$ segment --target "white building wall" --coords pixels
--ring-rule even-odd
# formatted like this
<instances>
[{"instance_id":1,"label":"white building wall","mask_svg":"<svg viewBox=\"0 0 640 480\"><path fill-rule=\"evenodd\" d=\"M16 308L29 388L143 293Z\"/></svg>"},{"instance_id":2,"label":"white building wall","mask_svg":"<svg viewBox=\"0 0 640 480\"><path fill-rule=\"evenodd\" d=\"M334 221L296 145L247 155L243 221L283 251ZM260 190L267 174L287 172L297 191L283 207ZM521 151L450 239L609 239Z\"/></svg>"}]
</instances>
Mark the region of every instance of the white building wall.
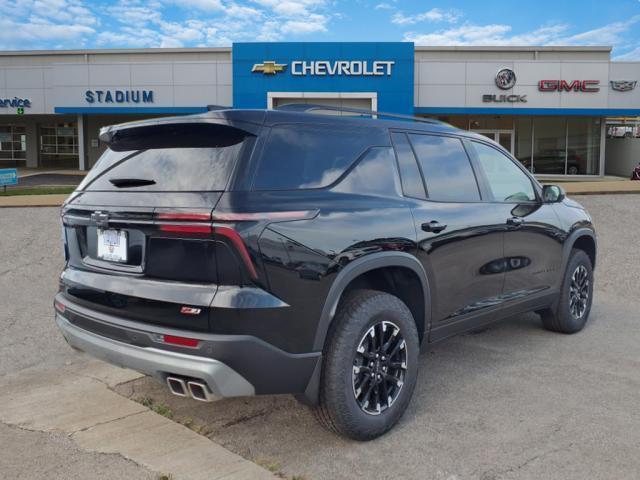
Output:
<instances>
[{"instance_id":1,"label":"white building wall","mask_svg":"<svg viewBox=\"0 0 640 480\"><path fill-rule=\"evenodd\" d=\"M186 49L160 52L152 50L124 52L80 52L76 54L0 55L0 98L29 98L32 107L25 108L25 114L43 114L54 113L56 107L104 108L109 107L203 107L209 104L232 106L232 69L230 49L204 49L195 51ZM154 103L90 103L85 100L86 90L153 90ZM16 108L0 108L0 115L15 115Z\"/></svg>"},{"instance_id":2,"label":"white building wall","mask_svg":"<svg viewBox=\"0 0 640 480\"><path fill-rule=\"evenodd\" d=\"M592 51L582 51L550 48L546 50L508 48L470 49L453 47L432 49L417 47L415 55L415 106L420 107L484 108L511 108L516 114L518 109L543 108L592 108L596 109L640 107L640 88L631 95L610 91L609 80L624 74L630 78L640 79L640 64L610 63L609 50L597 47ZM598 80L600 90L596 92L540 92L537 85L540 80ZM495 84L495 75L500 68L512 68L518 77L515 87L509 90L501 90ZM527 96L527 103L489 103L481 101L484 94L514 94Z\"/></svg>"}]
</instances>

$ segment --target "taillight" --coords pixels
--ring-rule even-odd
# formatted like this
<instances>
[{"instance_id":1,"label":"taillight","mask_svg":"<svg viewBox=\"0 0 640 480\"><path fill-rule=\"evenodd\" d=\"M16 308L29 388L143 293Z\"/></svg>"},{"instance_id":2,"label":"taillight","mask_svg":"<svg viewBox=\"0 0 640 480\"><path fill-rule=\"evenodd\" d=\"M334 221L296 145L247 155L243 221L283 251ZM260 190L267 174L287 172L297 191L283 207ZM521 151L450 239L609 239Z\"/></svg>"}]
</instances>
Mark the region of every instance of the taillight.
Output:
<instances>
[{"instance_id":1,"label":"taillight","mask_svg":"<svg viewBox=\"0 0 640 480\"><path fill-rule=\"evenodd\" d=\"M187 224L183 225L173 224L162 224L159 229L164 232L179 233L194 233L203 234L211 233L213 230L210 225L199 225Z\"/></svg>"},{"instance_id":2,"label":"taillight","mask_svg":"<svg viewBox=\"0 0 640 480\"><path fill-rule=\"evenodd\" d=\"M179 212L160 212L155 215L158 220L173 221L211 221L211 213Z\"/></svg>"},{"instance_id":3,"label":"taillight","mask_svg":"<svg viewBox=\"0 0 640 480\"><path fill-rule=\"evenodd\" d=\"M317 210L302 210L298 211L287 211L265 212L214 212L211 216L214 221L262 221L266 220L273 221L298 220L303 219L312 218L317 214Z\"/></svg>"},{"instance_id":4,"label":"taillight","mask_svg":"<svg viewBox=\"0 0 640 480\"><path fill-rule=\"evenodd\" d=\"M64 313L65 311L65 306L59 301L58 300L54 300L54 309L60 313Z\"/></svg>"},{"instance_id":5,"label":"taillight","mask_svg":"<svg viewBox=\"0 0 640 480\"><path fill-rule=\"evenodd\" d=\"M313 218L319 212L315 210L282 211L268 212L211 212L183 209L175 211L160 211L155 213L155 219L159 221L159 229L163 232L198 236L213 234L226 238L240 256L251 278L255 280L259 277L248 250L241 236L232 226L220 225L216 222L247 222L299 220Z\"/></svg>"},{"instance_id":6,"label":"taillight","mask_svg":"<svg viewBox=\"0 0 640 480\"><path fill-rule=\"evenodd\" d=\"M246 266L252 279L257 279L258 277L255 267L244 242L236 230L229 227L216 226L213 231L219 235L223 236L228 239L237 250Z\"/></svg>"},{"instance_id":7,"label":"taillight","mask_svg":"<svg viewBox=\"0 0 640 480\"><path fill-rule=\"evenodd\" d=\"M169 335L163 335L162 339L164 343L182 346L196 348L199 344L199 340L191 338L177 336Z\"/></svg>"}]
</instances>

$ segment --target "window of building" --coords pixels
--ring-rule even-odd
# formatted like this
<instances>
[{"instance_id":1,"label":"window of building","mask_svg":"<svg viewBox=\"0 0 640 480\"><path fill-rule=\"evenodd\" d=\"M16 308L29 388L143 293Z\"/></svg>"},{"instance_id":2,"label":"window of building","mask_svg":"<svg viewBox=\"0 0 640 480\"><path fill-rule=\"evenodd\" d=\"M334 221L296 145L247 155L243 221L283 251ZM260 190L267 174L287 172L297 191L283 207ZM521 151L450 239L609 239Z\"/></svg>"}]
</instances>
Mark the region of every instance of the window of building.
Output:
<instances>
[{"instance_id":1,"label":"window of building","mask_svg":"<svg viewBox=\"0 0 640 480\"><path fill-rule=\"evenodd\" d=\"M531 171L532 147L532 142L533 136L532 127L533 123L531 117L521 117L515 119L515 148L514 155L527 169Z\"/></svg>"},{"instance_id":2,"label":"window of building","mask_svg":"<svg viewBox=\"0 0 640 480\"><path fill-rule=\"evenodd\" d=\"M0 168L7 167L24 167L26 164L26 130L24 126L8 125L0 126Z\"/></svg>"},{"instance_id":3,"label":"window of building","mask_svg":"<svg viewBox=\"0 0 640 480\"><path fill-rule=\"evenodd\" d=\"M74 121L69 123L47 124L40 126L40 166L49 167L78 168L79 163L78 142L78 134L77 125Z\"/></svg>"},{"instance_id":4,"label":"window of building","mask_svg":"<svg viewBox=\"0 0 640 480\"><path fill-rule=\"evenodd\" d=\"M594 175L599 173L601 128L600 119L596 118L573 117L568 119L568 129L567 138L568 142L567 151L567 174L581 174Z\"/></svg>"},{"instance_id":5,"label":"window of building","mask_svg":"<svg viewBox=\"0 0 640 480\"><path fill-rule=\"evenodd\" d=\"M513 202L534 201L536 197L531 181L512 160L494 148L478 142L472 142L474 148L478 156L479 162L485 174L495 201Z\"/></svg>"},{"instance_id":6,"label":"window of building","mask_svg":"<svg viewBox=\"0 0 640 480\"><path fill-rule=\"evenodd\" d=\"M566 118L558 117L540 117L534 119L533 154L532 171L537 174L565 174L566 153Z\"/></svg>"},{"instance_id":7,"label":"window of building","mask_svg":"<svg viewBox=\"0 0 640 480\"><path fill-rule=\"evenodd\" d=\"M480 201L480 195L475 176L468 157L460 139L442 136L417 134L410 134L409 137L420 163L426 184L427 195L430 200L457 202Z\"/></svg>"}]
</instances>

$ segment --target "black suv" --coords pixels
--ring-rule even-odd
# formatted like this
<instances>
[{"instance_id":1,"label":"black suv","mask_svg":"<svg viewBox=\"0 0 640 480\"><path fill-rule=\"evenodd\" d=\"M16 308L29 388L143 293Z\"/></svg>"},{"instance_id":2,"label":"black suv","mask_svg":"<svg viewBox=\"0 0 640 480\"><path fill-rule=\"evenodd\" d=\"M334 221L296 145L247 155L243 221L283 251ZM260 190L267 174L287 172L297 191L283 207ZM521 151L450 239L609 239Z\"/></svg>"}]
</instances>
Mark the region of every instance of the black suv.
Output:
<instances>
[{"instance_id":1,"label":"black suv","mask_svg":"<svg viewBox=\"0 0 640 480\"><path fill-rule=\"evenodd\" d=\"M102 129L99 137L110 147L63 206L62 217L66 264L55 301L56 320L69 344L104 360L161 378L174 394L208 402L216 397L290 393L313 407L322 425L351 438L367 440L385 433L398 421L410 401L417 378L420 347L521 312L538 311L546 328L570 334L584 328L592 302L596 241L590 215L556 186L542 186L500 146L484 137L427 119L334 116L290 110L219 110L200 115L135 122Z\"/></svg>"}]
</instances>

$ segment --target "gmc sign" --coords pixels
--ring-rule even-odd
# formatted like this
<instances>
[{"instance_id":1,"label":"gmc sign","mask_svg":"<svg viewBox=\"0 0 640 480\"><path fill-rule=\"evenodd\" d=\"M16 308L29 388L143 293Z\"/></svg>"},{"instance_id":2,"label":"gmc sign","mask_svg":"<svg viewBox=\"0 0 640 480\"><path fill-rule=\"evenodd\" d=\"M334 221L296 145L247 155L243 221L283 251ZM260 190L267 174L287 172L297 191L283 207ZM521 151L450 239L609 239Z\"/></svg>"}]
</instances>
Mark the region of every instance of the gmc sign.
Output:
<instances>
[{"instance_id":1,"label":"gmc sign","mask_svg":"<svg viewBox=\"0 0 640 480\"><path fill-rule=\"evenodd\" d=\"M540 80L538 86L539 91L548 92L561 91L572 92L570 91L579 92L597 92L600 90L599 85L599 80L575 80L571 82L567 82L566 80Z\"/></svg>"}]
</instances>

